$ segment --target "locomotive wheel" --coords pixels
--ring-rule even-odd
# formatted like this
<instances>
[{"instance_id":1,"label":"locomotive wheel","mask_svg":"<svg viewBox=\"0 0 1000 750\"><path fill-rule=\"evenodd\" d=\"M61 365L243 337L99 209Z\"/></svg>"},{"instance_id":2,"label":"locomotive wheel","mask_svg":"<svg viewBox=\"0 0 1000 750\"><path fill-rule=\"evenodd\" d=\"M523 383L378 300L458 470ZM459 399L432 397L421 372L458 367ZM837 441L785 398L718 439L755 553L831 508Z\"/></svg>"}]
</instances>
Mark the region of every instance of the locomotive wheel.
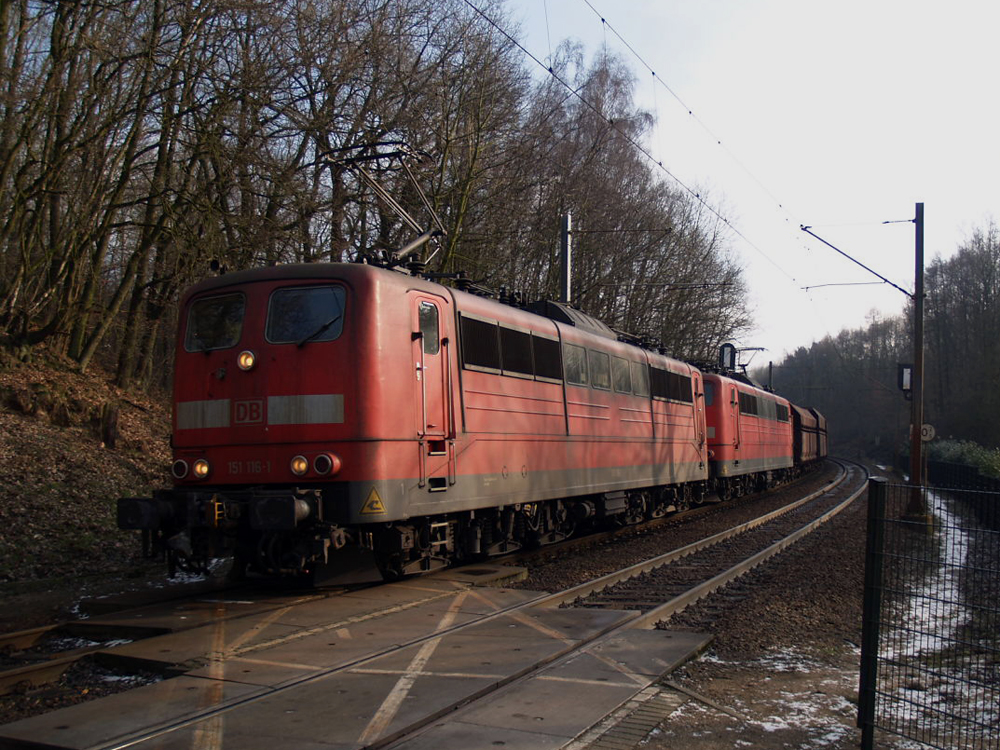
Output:
<instances>
[{"instance_id":1,"label":"locomotive wheel","mask_svg":"<svg viewBox=\"0 0 1000 750\"><path fill-rule=\"evenodd\" d=\"M384 580L388 582L398 581L409 575L416 575L430 572L448 567L451 561L443 557L432 555L427 549L425 553L405 562L402 555L397 553L386 555L376 555L376 565Z\"/></svg>"},{"instance_id":2,"label":"locomotive wheel","mask_svg":"<svg viewBox=\"0 0 1000 750\"><path fill-rule=\"evenodd\" d=\"M685 484L681 489L680 496L677 505L679 511L688 510L695 504L695 499L693 490L690 484Z\"/></svg>"},{"instance_id":3,"label":"locomotive wheel","mask_svg":"<svg viewBox=\"0 0 1000 750\"><path fill-rule=\"evenodd\" d=\"M229 568L226 575L227 582L237 583L246 581L247 573L250 562L244 554L237 550L234 554Z\"/></svg>"},{"instance_id":4,"label":"locomotive wheel","mask_svg":"<svg viewBox=\"0 0 1000 750\"><path fill-rule=\"evenodd\" d=\"M723 480L719 482L717 489L717 494L722 502L725 502L733 498L733 493L732 488L729 482Z\"/></svg>"},{"instance_id":5,"label":"locomotive wheel","mask_svg":"<svg viewBox=\"0 0 1000 750\"><path fill-rule=\"evenodd\" d=\"M376 565L383 579L388 582L394 582L402 579L404 575L404 569L403 562L399 554L384 555L380 554L376 554Z\"/></svg>"},{"instance_id":6,"label":"locomotive wheel","mask_svg":"<svg viewBox=\"0 0 1000 750\"><path fill-rule=\"evenodd\" d=\"M561 502L557 502L552 513L554 517L553 528L549 535L553 538L553 541L561 541L567 539L572 536L576 528L576 522L570 513L567 506Z\"/></svg>"},{"instance_id":7,"label":"locomotive wheel","mask_svg":"<svg viewBox=\"0 0 1000 750\"><path fill-rule=\"evenodd\" d=\"M630 493L628 500L627 510L625 516L625 524L630 525L641 523L646 519L649 513L649 502L648 493L641 491Z\"/></svg>"},{"instance_id":8,"label":"locomotive wheel","mask_svg":"<svg viewBox=\"0 0 1000 750\"><path fill-rule=\"evenodd\" d=\"M257 546L256 564L262 572L269 575L300 574L305 572L308 560L301 541L282 532L273 532L262 534Z\"/></svg>"},{"instance_id":9,"label":"locomotive wheel","mask_svg":"<svg viewBox=\"0 0 1000 750\"><path fill-rule=\"evenodd\" d=\"M529 549L534 549L543 544L544 526L542 515L535 506L529 505L524 505L519 515L523 523L521 526L522 532L522 539L525 547Z\"/></svg>"}]
</instances>

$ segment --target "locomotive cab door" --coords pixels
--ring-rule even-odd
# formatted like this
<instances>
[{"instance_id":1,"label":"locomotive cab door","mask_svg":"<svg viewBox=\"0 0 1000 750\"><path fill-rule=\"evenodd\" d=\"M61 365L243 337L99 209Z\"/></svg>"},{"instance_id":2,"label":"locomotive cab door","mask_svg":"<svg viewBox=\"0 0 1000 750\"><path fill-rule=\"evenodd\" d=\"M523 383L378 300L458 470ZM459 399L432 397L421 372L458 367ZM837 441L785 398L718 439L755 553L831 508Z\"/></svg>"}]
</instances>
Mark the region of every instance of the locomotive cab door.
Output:
<instances>
[{"instance_id":1,"label":"locomotive cab door","mask_svg":"<svg viewBox=\"0 0 1000 750\"><path fill-rule=\"evenodd\" d=\"M737 387L731 387L730 407L731 411L732 429L734 438L733 443L734 451L738 452L735 460L739 459L738 453L741 443L741 425L740 410L739 393Z\"/></svg>"},{"instance_id":2,"label":"locomotive cab door","mask_svg":"<svg viewBox=\"0 0 1000 750\"><path fill-rule=\"evenodd\" d=\"M412 351L414 372L415 398L418 407L416 428L421 447L421 482L429 484L432 491L442 491L447 489L453 478L454 437L451 426L450 352L453 346L448 323L451 319L446 299L417 293L411 293L412 333Z\"/></svg>"},{"instance_id":3,"label":"locomotive cab door","mask_svg":"<svg viewBox=\"0 0 1000 750\"><path fill-rule=\"evenodd\" d=\"M704 405L704 390L703 385L697 373L692 373L693 397L695 424L694 424L699 463L703 462L706 458L707 445L706 442L706 415Z\"/></svg>"}]
</instances>

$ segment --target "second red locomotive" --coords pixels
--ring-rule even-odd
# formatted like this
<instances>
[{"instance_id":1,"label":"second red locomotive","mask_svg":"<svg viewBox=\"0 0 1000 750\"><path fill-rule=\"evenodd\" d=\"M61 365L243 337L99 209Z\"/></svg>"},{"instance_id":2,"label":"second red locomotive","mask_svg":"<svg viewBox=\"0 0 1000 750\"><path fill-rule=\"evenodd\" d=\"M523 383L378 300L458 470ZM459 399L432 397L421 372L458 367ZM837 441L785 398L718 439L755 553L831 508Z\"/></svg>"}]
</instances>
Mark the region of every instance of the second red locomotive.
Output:
<instances>
[{"instance_id":1,"label":"second red locomotive","mask_svg":"<svg viewBox=\"0 0 1000 750\"><path fill-rule=\"evenodd\" d=\"M550 302L523 309L403 273L363 264L285 265L230 274L196 284L183 298L176 353L173 438L175 484L151 497L119 500L119 526L145 530L174 563L201 568L211 558L232 553L240 566L271 574L323 573L349 566L359 556L372 557L387 578L426 571L446 564L564 538L591 521L637 522L709 499L722 499L775 483L803 463L825 456L825 420L743 381L711 373L622 340L604 324L568 306Z\"/></svg>"}]
</instances>

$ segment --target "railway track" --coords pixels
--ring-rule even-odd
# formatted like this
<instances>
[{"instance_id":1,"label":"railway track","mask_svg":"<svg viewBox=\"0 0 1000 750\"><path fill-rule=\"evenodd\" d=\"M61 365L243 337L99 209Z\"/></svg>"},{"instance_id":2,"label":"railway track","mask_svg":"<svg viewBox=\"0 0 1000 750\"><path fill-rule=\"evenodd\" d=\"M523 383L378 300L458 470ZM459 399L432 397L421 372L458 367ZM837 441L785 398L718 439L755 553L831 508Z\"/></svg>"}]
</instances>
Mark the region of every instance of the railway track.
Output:
<instances>
[{"instance_id":1,"label":"railway track","mask_svg":"<svg viewBox=\"0 0 1000 750\"><path fill-rule=\"evenodd\" d=\"M54 683L83 660L106 651L111 644L130 642L198 625L196 621L174 623L169 628L130 624L98 625L91 621L82 620L59 623L0 635L0 696L21 692L48 686L51 693L61 692ZM597 532L533 550L517 552L497 559L504 564L536 563L557 557L582 553L616 541L627 543L635 533L672 529L715 515L727 513L760 499L760 495L749 495L727 503L700 506L635 526ZM139 593L134 599L126 597L117 608L150 605L173 599L183 602L222 596L243 590L253 592L245 583L213 585L202 581L192 584L188 593L172 591ZM344 589L337 587L316 595L327 596ZM104 614L116 608L103 603Z\"/></svg>"},{"instance_id":2,"label":"railway track","mask_svg":"<svg viewBox=\"0 0 1000 750\"><path fill-rule=\"evenodd\" d=\"M224 597L235 597L250 589L244 584L224 584L207 586L197 581L186 594L170 593L151 598L148 591L137 597L136 611L159 604L172 603L179 611L190 610L190 614L180 614L169 623L147 623L139 617L116 622L100 617L55 623L25 630L0 634L0 697L45 687L51 695L70 695L76 688L62 689L55 684L62 676L84 661L95 657L99 659L117 646L203 626L216 620L215 615L203 616L205 605ZM127 604L131 599L127 596L120 607L105 607L105 613L113 617L121 610L128 611ZM302 602L335 594L331 591L319 594L295 596L296 600ZM272 608L284 606L287 600L283 597ZM114 664L106 664L112 675ZM238 617L240 613L230 613L229 617Z\"/></svg>"},{"instance_id":3,"label":"railway track","mask_svg":"<svg viewBox=\"0 0 1000 750\"><path fill-rule=\"evenodd\" d=\"M623 538L627 540L637 534L664 529L673 529L716 516L732 514L740 509L752 514L763 499L779 492L791 490L811 482L814 478L812 474L807 474L790 483L775 488L769 493L752 493L720 503L708 503L647 521L643 524L592 532L551 545L512 553L499 559L507 563L520 564L557 558L579 551L586 551ZM779 502L774 507L784 507Z\"/></svg>"},{"instance_id":4,"label":"railway track","mask_svg":"<svg viewBox=\"0 0 1000 750\"><path fill-rule=\"evenodd\" d=\"M864 491L866 485L851 479L867 479L867 471L858 465L843 463L841 475L829 486L756 519L634 566L572 588L559 596L560 605L565 606L637 610L643 614L635 625L654 626L703 597L720 589L791 545L841 511Z\"/></svg>"},{"instance_id":5,"label":"railway track","mask_svg":"<svg viewBox=\"0 0 1000 750\"><path fill-rule=\"evenodd\" d=\"M199 727L254 710L255 704L272 704L331 680L350 679L360 674L383 675L385 660L413 651L416 661L428 660L444 641L451 643L504 624L557 616L560 611L575 610L590 623L584 635L560 638L563 642L501 674L488 675L489 685L414 720L411 716L399 727L399 706L392 710L391 691L355 740L365 747L409 747L407 737L461 706L461 713L468 713L485 698L568 663L624 632L653 627L689 604L719 588L800 538L851 502L864 488L863 470L845 464L838 481L780 510L651 560L552 595L526 591L471 617L464 613L462 602L474 600L475 594L463 593L456 584L428 588L411 600L395 604L396 615L413 615L428 608L434 625L411 637L390 639L390 644L379 647L376 633L391 606L275 635L258 621L277 623L301 604L276 603L276 609L257 611L258 622L244 631L257 634L233 645L202 639L217 648L206 648L202 658L188 661L186 668L202 667L201 677L231 679L235 665L278 663L277 652L361 627L373 640L373 647L330 665L301 665L299 673L268 685L259 694L228 699L221 693L211 705L181 710L177 716L111 736L93 736L79 747L123 748L159 738L200 731ZM121 647L96 644L59 658L72 660L95 654L115 653ZM410 685L424 672L409 663ZM0 746L19 747L4 742L4 728L0 728ZM407 591L421 591L420 580ZM452 602L440 618L440 606ZM219 629L208 620L201 627Z\"/></svg>"}]
</instances>

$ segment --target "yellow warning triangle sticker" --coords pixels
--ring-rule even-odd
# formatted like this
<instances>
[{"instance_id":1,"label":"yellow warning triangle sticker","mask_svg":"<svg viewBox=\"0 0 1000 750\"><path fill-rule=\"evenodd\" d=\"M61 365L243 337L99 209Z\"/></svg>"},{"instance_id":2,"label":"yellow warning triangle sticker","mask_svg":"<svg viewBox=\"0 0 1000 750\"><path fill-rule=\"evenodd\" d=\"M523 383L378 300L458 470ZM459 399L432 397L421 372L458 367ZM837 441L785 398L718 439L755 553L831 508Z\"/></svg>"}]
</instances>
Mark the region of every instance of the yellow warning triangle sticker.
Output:
<instances>
[{"instance_id":1,"label":"yellow warning triangle sticker","mask_svg":"<svg viewBox=\"0 0 1000 750\"><path fill-rule=\"evenodd\" d=\"M384 504L375 487L373 487L368 496L360 511L361 514L384 514L387 512Z\"/></svg>"}]
</instances>

